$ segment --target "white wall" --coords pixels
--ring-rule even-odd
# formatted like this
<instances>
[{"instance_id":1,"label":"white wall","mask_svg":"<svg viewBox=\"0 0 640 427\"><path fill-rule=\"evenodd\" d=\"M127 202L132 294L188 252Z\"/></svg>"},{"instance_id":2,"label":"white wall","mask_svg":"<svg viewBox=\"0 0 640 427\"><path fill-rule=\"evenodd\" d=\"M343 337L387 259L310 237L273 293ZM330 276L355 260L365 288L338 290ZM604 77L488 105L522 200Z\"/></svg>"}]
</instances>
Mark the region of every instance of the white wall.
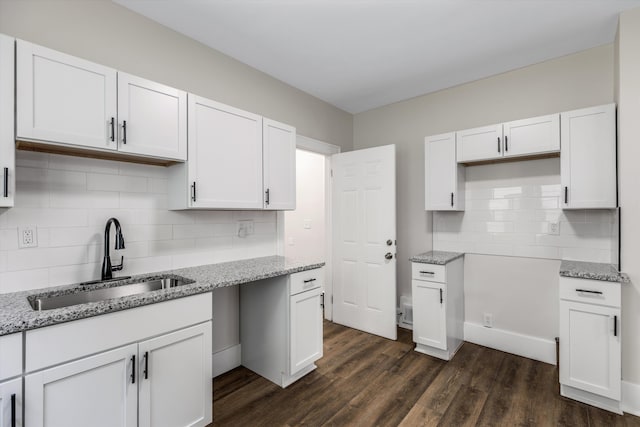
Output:
<instances>
[{"instance_id":1,"label":"white wall","mask_svg":"<svg viewBox=\"0 0 640 427\"><path fill-rule=\"evenodd\" d=\"M636 384L640 384L640 204L640 191L638 187L640 180L640 169L638 165L640 157L640 8L622 13L620 17L617 48L616 81L618 108L618 164L619 200L621 215L621 269L630 276L631 283L623 286L622 301L622 315L623 379ZM640 401L636 410L640 411Z\"/></svg>"},{"instance_id":2,"label":"white wall","mask_svg":"<svg viewBox=\"0 0 640 427\"><path fill-rule=\"evenodd\" d=\"M294 257L311 260L325 260L326 250L325 193L325 156L320 154L298 149L296 153L296 211L285 211L285 256Z\"/></svg>"},{"instance_id":3,"label":"white wall","mask_svg":"<svg viewBox=\"0 0 640 427\"><path fill-rule=\"evenodd\" d=\"M571 55L383 107L355 115L354 120L354 148L358 149L394 143L397 147L398 211L398 295L410 295L410 265L407 259L414 254L432 249L432 215L424 211L424 178L423 141L425 136L518 119L613 102L613 45L607 45ZM558 282L558 261L496 256L468 255L466 259L465 278L465 300L468 307L468 321L480 322L478 314L490 309L496 316L496 325L515 332L553 339L557 334L557 317L555 304ZM520 313L530 313L529 317L523 318ZM524 293L514 293L514 286Z\"/></svg>"},{"instance_id":4,"label":"white wall","mask_svg":"<svg viewBox=\"0 0 640 427\"><path fill-rule=\"evenodd\" d=\"M433 212L433 248L437 250L447 250L471 253L554 259L566 259L607 263L612 262L612 250L617 247L617 227L615 210L561 210L560 162L559 158L545 159L466 167L465 198L465 212ZM553 234L551 227L554 223L559 226L559 234Z\"/></svg>"}]
</instances>

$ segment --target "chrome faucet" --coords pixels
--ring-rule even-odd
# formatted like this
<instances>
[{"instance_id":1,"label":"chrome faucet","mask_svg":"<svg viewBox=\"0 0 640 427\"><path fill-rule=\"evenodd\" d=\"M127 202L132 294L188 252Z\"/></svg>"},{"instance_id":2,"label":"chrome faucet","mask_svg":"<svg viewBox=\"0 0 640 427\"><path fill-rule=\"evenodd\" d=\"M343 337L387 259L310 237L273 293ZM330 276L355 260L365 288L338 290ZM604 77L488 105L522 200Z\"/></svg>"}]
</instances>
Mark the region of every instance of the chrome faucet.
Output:
<instances>
[{"instance_id":1,"label":"chrome faucet","mask_svg":"<svg viewBox=\"0 0 640 427\"><path fill-rule=\"evenodd\" d=\"M123 269L123 255L121 258L121 263L118 265L112 266L109 253L110 228L112 223L116 226L115 245L115 250L125 249L124 239L122 235L120 223L116 218L111 218L106 222L104 241L104 257L102 267L101 280L107 280L112 279L112 271L119 271Z\"/></svg>"}]
</instances>

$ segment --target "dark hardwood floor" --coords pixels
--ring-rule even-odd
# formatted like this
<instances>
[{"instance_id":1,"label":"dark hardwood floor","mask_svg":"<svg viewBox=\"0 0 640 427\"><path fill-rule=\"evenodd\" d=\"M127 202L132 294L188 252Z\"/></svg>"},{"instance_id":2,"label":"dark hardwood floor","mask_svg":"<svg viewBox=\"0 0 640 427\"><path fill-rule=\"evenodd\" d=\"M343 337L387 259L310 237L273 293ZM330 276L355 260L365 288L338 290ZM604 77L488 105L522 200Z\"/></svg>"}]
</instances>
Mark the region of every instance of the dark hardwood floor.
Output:
<instances>
[{"instance_id":1,"label":"dark hardwood floor","mask_svg":"<svg viewBox=\"0 0 640 427\"><path fill-rule=\"evenodd\" d=\"M392 341L325 321L324 328L324 357L317 363L318 369L284 390L241 366L214 379L214 426L342 426L346 425L371 426L640 426L640 418L629 415L620 416L560 397L557 370L554 366L465 342L452 361L447 362L417 353L413 349L410 330L398 329L398 341Z\"/></svg>"}]
</instances>

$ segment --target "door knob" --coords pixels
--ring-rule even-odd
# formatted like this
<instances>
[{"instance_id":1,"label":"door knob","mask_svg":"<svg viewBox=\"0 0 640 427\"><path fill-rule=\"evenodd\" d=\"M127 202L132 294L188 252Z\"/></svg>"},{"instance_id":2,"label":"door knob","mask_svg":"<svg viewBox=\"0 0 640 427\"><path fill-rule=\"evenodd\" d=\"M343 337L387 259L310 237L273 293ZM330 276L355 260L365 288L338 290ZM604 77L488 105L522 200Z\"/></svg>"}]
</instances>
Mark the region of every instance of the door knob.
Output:
<instances>
[{"instance_id":1,"label":"door knob","mask_svg":"<svg viewBox=\"0 0 640 427\"><path fill-rule=\"evenodd\" d=\"M393 258L393 255L389 252L385 254L385 259L390 260Z\"/></svg>"},{"instance_id":2,"label":"door knob","mask_svg":"<svg viewBox=\"0 0 640 427\"><path fill-rule=\"evenodd\" d=\"M393 243L394 242L390 239L389 238L386 242L387 247L388 246L391 246Z\"/></svg>"}]
</instances>

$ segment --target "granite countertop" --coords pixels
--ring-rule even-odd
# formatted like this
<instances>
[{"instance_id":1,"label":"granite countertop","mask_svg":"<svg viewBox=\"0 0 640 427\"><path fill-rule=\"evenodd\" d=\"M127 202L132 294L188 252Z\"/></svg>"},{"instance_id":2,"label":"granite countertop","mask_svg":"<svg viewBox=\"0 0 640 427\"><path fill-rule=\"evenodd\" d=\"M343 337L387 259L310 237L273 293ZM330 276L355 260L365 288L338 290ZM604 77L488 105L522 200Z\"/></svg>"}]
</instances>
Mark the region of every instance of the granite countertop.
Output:
<instances>
[{"instance_id":1,"label":"granite countertop","mask_svg":"<svg viewBox=\"0 0 640 427\"><path fill-rule=\"evenodd\" d=\"M307 262L279 256L264 257L192 267L134 276L127 280L83 286L76 284L4 294L0 294L0 336L118 311L211 291L216 288L236 285L322 267L325 262ZM82 290L100 288L136 282L141 279L157 277L161 275L179 275L193 282L192 283L168 289L154 291L96 302L43 311L36 311L31 308L27 298L37 295L55 296L72 293Z\"/></svg>"},{"instance_id":2,"label":"granite countertop","mask_svg":"<svg viewBox=\"0 0 640 427\"><path fill-rule=\"evenodd\" d=\"M409 259L412 262L424 263L429 264L444 265L460 257L464 256L464 253L455 252L437 251L430 251L428 252L422 253L414 256Z\"/></svg>"},{"instance_id":3,"label":"granite countertop","mask_svg":"<svg viewBox=\"0 0 640 427\"><path fill-rule=\"evenodd\" d=\"M586 262L566 260L562 260L560 268L560 276L612 282L626 283L628 280L626 275L620 272L611 264Z\"/></svg>"}]
</instances>

